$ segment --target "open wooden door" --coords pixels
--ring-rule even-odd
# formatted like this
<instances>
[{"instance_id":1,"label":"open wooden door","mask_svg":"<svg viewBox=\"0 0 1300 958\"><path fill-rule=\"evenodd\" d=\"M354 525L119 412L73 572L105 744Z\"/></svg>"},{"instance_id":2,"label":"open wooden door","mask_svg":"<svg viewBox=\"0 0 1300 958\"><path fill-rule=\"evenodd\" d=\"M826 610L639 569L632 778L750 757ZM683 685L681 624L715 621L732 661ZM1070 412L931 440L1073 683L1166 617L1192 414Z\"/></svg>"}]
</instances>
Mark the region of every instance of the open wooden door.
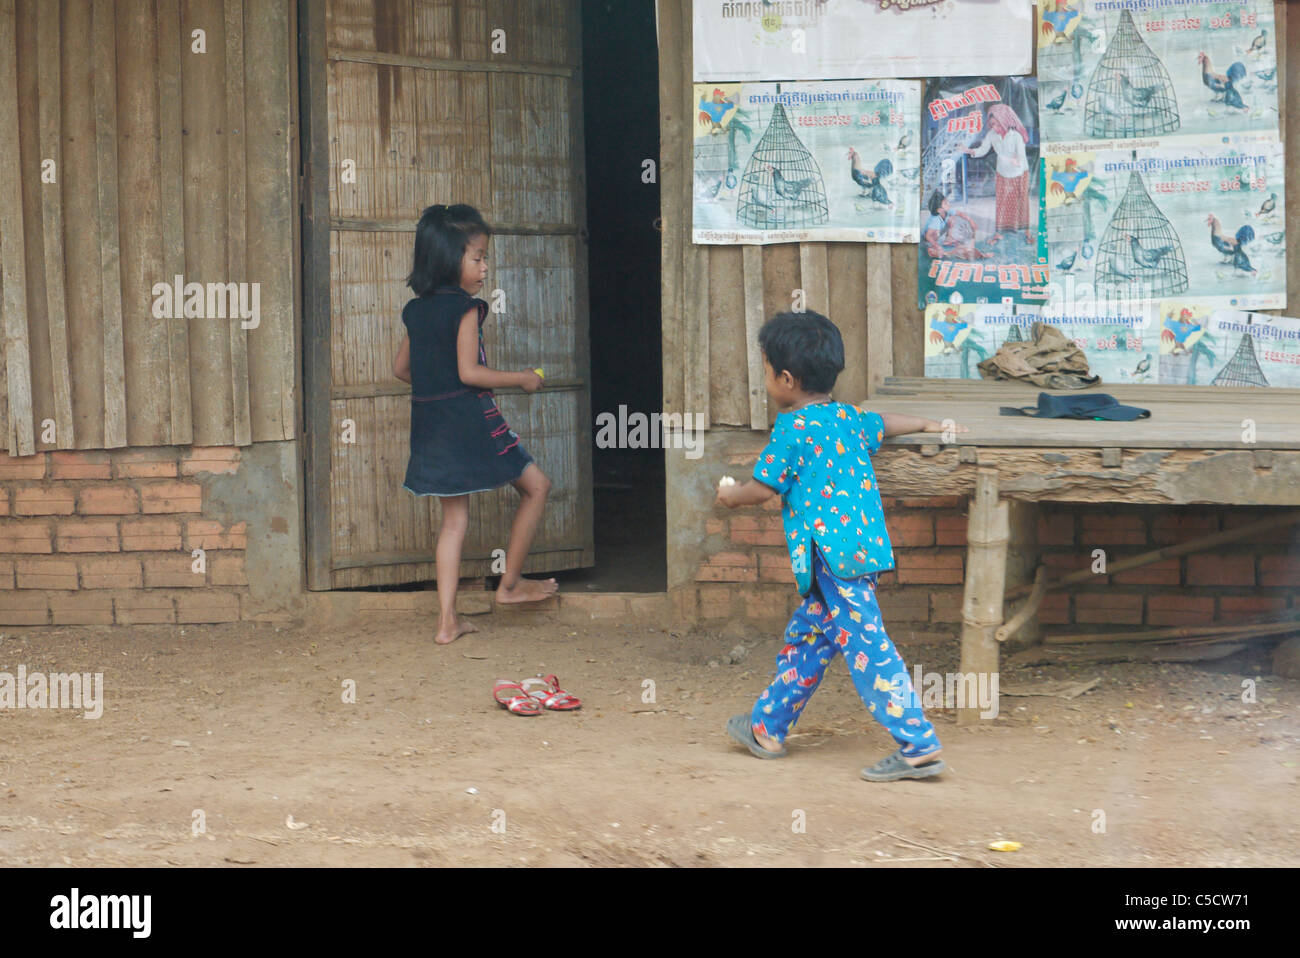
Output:
<instances>
[{"instance_id":1,"label":"open wooden door","mask_svg":"<svg viewBox=\"0 0 1300 958\"><path fill-rule=\"evenodd\" d=\"M478 208L496 231L489 247L489 278L482 299L502 291L505 310L490 315L484 328L489 364L499 368L545 367L547 386L531 397L516 389L497 391L498 406L554 486L526 571L549 571L593 565L586 235L578 0L301 0L299 9L303 156L304 366L308 587L319 590L431 579L439 508L433 497L418 498L401 488L408 455L409 387L392 377L392 361L404 331L401 319L417 218L429 204L465 202ZM473 495L461 575L490 575L493 550L505 548L518 495L510 488Z\"/></svg>"}]
</instances>

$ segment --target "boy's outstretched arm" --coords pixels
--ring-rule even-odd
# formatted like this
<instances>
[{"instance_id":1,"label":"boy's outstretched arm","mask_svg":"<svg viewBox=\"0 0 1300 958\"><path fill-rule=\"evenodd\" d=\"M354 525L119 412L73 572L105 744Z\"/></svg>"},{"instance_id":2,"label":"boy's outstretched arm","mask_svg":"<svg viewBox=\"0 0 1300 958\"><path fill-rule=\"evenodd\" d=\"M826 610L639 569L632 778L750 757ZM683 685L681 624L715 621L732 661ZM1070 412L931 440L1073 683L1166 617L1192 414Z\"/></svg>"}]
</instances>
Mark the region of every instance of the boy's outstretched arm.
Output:
<instances>
[{"instance_id":1,"label":"boy's outstretched arm","mask_svg":"<svg viewBox=\"0 0 1300 958\"><path fill-rule=\"evenodd\" d=\"M717 501L723 505L732 508L759 504L777 494L775 490L756 480L752 479L742 485L721 485L718 490Z\"/></svg>"},{"instance_id":2,"label":"boy's outstretched arm","mask_svg":"<svg viewBox=\"0 0 1300 958\"><path fill-rule=\"evenodd\" d=\"M884 436L889 437L920 432L934 433L944 431L943 423L927 418L895 413L879 412L880 416L884 425ZM964 433L969 431L968 427L953 423L953 433Z\"/></svg>"}]
</instances>

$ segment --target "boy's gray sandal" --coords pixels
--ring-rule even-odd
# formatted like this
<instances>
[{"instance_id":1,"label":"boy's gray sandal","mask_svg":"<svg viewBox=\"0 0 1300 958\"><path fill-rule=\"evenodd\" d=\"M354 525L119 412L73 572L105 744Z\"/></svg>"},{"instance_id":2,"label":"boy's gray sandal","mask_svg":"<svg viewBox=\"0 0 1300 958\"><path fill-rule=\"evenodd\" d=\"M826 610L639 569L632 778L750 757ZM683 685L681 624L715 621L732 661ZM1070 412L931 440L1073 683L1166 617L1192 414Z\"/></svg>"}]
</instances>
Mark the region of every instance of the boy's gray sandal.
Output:
<instances>
[{"instance_id":1,"label":"boy's gray sandal","mask_svg":"<svg viewBox=\"0 0 1300 958\"><path fill-rule=\"evenodd\" d=\"M728 721L726 727L729 734L734 740L745 746L757 757L766 759L784 757L788 752L783 746L780 752L771 752L763 748L757 741L750 726L750 715L742 713L731 717Z\"/></svg>"},{"instance_id":2,"label":"boy's gray sandal","mask_svg":"<svg viewBox=\"0 0 1300 958\"><path fill-rule=\"evenodd\" d=\"M945 771L946 767L942 760L937 760L918 766L912 766L903 758L900 750L894 753L872 766L862 770L861 777L867 781L884 782L905 779L918 779L930 777Z\"/></svg>"}]
</instances>

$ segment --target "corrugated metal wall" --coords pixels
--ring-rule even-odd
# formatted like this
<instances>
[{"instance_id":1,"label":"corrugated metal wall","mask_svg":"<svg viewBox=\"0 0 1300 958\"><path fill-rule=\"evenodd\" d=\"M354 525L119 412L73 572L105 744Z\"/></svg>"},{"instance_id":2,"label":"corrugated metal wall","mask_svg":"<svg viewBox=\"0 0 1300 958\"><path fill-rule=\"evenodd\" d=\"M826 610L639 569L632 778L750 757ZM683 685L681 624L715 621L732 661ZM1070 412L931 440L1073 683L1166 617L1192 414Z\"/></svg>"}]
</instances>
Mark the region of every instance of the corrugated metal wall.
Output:
<instances>
[{"instance_id":1,"label":"corrugated metal wall","mask_svg":"<svg viewBox=\"0 0 1300 958\"><path fill-rule=\"evenodd\" d=\"M293 3L275 0L0 0L0 251L5 359L0 387L0 420L13 456L53 448L238 444L291 438L295 431L295 52ZM171 283L178 273L186 282L258 284L259 326L244 330L238 320L154 318L155 283ZM46 420L54 422L53 442L43 441Z\"/></svg>"}]
</instances>

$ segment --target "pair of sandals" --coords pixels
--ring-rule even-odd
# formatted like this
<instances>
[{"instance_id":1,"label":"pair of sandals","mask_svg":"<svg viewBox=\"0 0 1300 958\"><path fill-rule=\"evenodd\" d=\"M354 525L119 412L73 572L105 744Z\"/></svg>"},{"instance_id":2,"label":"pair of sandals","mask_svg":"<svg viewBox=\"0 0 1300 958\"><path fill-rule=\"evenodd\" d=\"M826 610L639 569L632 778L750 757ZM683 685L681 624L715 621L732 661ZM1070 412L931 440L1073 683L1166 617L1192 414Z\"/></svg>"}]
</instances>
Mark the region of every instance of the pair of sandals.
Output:
<instances>
[{"instance_id":1,"label":"pair of sandals","mask_svg":"<svg viewBox=\"0 0 1300 958\"><path fill-rule=\"evenodd\" d=\"M906 779L921 779L938 775L947 769L942 759L937 759L914 766L906 761L900 749L872 766L862 769L861 776L866 781L885 782ZM742 713L731 717L726 725L728 733L734 740L748 748L758 758L769 759L785 757L789 751L783 746L779 752L769 751L759 744L752 730L749 714Z\"/></svg>"},{"instance_id":2,"label":"pair of sandals","mask_svg":"<svg viewBox=\"0 0 1300 958\"><path fill-rule=\"evenodd\" d=\"M518 683L504 678L496 681L493 688L493 698L500 706L517 715L540 715L543 710L570 711L581 708L581 700L560 688L557 677L552 675L527 678Z\"/></svg>"}]
</instances>

